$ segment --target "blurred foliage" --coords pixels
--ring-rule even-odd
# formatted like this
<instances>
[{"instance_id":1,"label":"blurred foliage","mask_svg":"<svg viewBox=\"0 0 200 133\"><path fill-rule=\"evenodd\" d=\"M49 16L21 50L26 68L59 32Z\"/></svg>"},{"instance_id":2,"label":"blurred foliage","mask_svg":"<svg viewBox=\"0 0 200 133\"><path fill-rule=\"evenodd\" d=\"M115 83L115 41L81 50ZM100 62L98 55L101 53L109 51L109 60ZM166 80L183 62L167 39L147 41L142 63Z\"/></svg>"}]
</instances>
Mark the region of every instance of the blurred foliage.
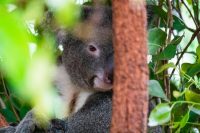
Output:
<instances>
[{"instance_id":1,"label":"blurred foliage","mask_svg":"<svg viewBox=\"0 0 200 133\"><path fill-rule=\"evenodd\" d=\"M1 0L0 3L0 65L0 111L5 117L8 122L16 123L23 119L26 113L33 107L39 117L43 118L43 114L45 114L45 119L49 119L54 115L62 117L65 110L62 108L63 103L59 98L54 88L53 81L53 76L55 72L55 68L57 57L60 52L56 43L54 29L58 27L67 28L73 28L79 21L81 11L80 8L82 4L87 5L95 5L95 3L90 0L56 0L58 1L50 0ZM111 0L101 0L101 4L111 5ZM53 26L51 21L52 18L51 14L53 14Z\"/></svg>"},{"instance_id":2,"label":"blurred foliage","mask_svg":"<svg viewBox=\"0 0 200 133\"><path fill-rule=\"evenodd\" d=\"M8 122L19 122L34 105L35 110L39 110L36 114L47 114L49 120L54 115L62 115L62 104L63 104L55 92L54 86L52 84L58 50L54 36L53 30L45 30L41 30L44 26L48 29L48 25L45 25L44 22L48 17L49 12L53 13L55 18L55 26L60 27L71 28L75 26L79 19L80 15L80 4L88 3L93 3L88 0L83 1L63 0L54 1L52 0L31 0L27 1L21 0L4 0L0 2L0 66L0 79L0 111L6 118Z\"/></svg>"},{"instance_id":3,"label":"blurred foliage","mask_svg":"<svg viewBox=\"0 0 200 133\"><path fill-rule=\"evenodd\" d=\"M200 116L200 66L199 62L200 52L200 27L200 21L199 17L200 9L200 4L199 0L157 0L147 0L147 3L151 6L149 6L154 15L150 24L148 31L148 56L149 60L148 63L150 72L149 91L150 99L156 106L151 112L149 118L149 126L155 126L162 125L163 132L173 132L177 133L182 132L199 132L200 130L199 120Z\"/></svg>"}]
</instances>

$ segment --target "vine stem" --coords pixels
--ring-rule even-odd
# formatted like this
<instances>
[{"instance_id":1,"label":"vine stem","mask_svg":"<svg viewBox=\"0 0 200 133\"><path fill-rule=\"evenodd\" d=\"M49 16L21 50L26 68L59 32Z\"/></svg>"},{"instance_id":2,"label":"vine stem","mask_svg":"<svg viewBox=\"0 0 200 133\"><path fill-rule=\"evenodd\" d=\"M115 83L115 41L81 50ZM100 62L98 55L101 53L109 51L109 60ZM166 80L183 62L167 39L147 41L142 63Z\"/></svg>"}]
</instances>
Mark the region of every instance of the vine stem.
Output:
<instances>
[{"instance_id":1,"label":"vine stem","mask_svg":"<svg viewBox=\"0 0 200 133\"><path fill-rule=\"evenodd\" d=\"M173 21L172 8L172 4L170 0L167 0L168 8L168 18L167 20L166 33L168 28L168 33L166 41L166 46L168 45L171 40L172 33L173 29L172 30L173 25ZM170 81L168 77L164 75L168 75L168 71L166 69L163 73L164 82L165 90L166 94L169 99L171 99L170 86ZM168 63L167 59L166 61L165 59L163 62L164 65Z\"/></svg>"},{"instance_id":2,"label":"vine stem","mask_svg":"<svg viewBox=\"0 0 200 133\"><path fill-rule=\"evenodd\" d=\"M195 38L199 33L200 31L200 27L198 28L197 28L195 32L193 34L190 40L186 46L183 50L183 51L179 57L176 63L176 65L177 67L179 63L184 54L187 50L188 48L191 44ZM175 67L172 71L171 75L170 75L169 79L171 79L171 78L174 73L176 68Z\"/></svg>"}]
</instances>

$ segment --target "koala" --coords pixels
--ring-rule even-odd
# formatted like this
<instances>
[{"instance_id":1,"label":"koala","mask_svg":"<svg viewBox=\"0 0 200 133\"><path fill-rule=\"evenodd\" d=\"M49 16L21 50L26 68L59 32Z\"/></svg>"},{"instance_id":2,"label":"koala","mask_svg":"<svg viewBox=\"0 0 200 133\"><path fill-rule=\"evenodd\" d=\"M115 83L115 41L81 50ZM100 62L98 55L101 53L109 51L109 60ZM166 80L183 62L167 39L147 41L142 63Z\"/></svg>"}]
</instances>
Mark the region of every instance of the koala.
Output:
<instances>
[{"instance_id":1,"label":"koala","mask_svg":"<svg viewBox=\"0 0 200 133\"><path fill-rule=\"evenodd\" d=\"M56 32L56 36L58 45L62 46L63 49L60 60L57 65L57 71L55 75L55 85L61 98L65 102L66 110L66 117L63 119L55 119L50 122L48 129L40 130L37 122L32 111L28 112L24 119L21 121L17 127L12 127L1 129L0 132L11 133L11 132L20 133L45 132L50 132L81 133L105 133L109 132L110 125L111 121L112 103L113 72L113 55L114 53L112 43L112 13L111 8L107 7L100 7L95 9L91 7L84 7L82 13L82 19L81 23L76 26L73 30L69 31L65 29L58 29Z\"/></svg>"}]
</instances>

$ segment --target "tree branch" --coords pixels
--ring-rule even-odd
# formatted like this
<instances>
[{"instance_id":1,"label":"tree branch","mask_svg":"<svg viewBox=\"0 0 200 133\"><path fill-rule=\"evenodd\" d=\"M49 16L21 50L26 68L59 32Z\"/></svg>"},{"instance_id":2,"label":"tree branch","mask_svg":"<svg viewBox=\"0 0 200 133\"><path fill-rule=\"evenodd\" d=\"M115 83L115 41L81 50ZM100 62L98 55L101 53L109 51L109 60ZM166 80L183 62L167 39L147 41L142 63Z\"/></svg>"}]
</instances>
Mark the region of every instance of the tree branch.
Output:
<instances>
[{"instance_id":1,"label":"tree branch","mask_svg":"<svg viewBox=\"0 0 200 133\"><path fill-rule=\"evenodd\" d=\"M193 34L190 40L186 46L183 50L183 51L179 57L176 63L176 67L178 65L185 52L186 52L188 48L191 44L195 38L196 36L197 38L197 34L198 35L200 31L200 26ZM174 73L176 68L174 68L169 78L171 79L171 78Z\"/></svg>"}]
</instances>

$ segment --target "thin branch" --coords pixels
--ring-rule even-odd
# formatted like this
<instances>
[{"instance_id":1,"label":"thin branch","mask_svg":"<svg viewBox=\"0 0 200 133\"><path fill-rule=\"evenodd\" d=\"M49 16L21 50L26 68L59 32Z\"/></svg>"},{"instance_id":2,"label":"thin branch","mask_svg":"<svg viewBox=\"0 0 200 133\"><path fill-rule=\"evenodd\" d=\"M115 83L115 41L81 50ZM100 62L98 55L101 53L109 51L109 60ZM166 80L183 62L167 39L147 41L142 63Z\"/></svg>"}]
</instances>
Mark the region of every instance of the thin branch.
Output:
<instances>
[{"instance_id":1,"label":"thin branch","mask_svg":"<svg viewBox=\"0 0 200 133\"><path fill-rule=\"evenodd\" d=\"M199 0L192 0L192 4L194 13L194 17L198 25L199 25L199 11L195 11L194 9L195 5L197 6L197 10L199 10L199 3L198 5Z\"/></svg>"},{"instance_id":2,"label":"thin branch","mask_svg":"<svg viewBox=\"0 0 200 133\"><path fill-rule=\"evenodd\" d=\"M170 40L171 42L172 30L173 32L172 28L173 26L173 22L172 7L172 2L171 4L170 0L167 0L168 8L168 14L167 25L166 29L170 29L168 31L167 41L166 39L166 45L169 44ZM166 69L164 72L164 83L166 90L166 94L169 99L171 99L170 85L170 81L167 75L168 75L168 71ZM169 62L166 60L162 63L166 64Z\"/></svg>"},{"instance_id":3,"label":"thin branch","mask_svg":"<svg viewBox=\"0 0 200 133\"><path fill-rule=\"evenodd\" d=\"M181 0L181 1L188 11L196 26L198 29L198 24L195 19L192 13L189 8L184 1L185 0Z\"/></svg>"},{"instance_id":4,"label":"thin branch","mask_svg":"<svg viewBox=\"0 0 200 133\"><path fill-rule=\"evenodd\" d=\"M192 0L192 4L193 8L194 18L197 24L197 27L199 27L199 11L197 11L195 10L195 6L197 6L197 10L199 10L199 7L197 2L199 1L197 0ZM200 35L197 36L198 43L200 43Z\"/></svg>"},{"instance_id":5,"label":"thin branch","mask_svg":"<svg viewBox=\"0 0 200 133\"><path fill-rule=\"evenodd\" d=\"M169 27L168 36L167 42L168 44L171 40L172 31L173 21L172 8L172 6L170 0L166 1L168 2L168 8L169 6L168 13L168 29Z\"/></svg>"},{"instance_id":6,"label":"thin branch","mask_svg":"<svg viewBox=\"0 0 200 133\"><path fill-rule=\"evenodd\" d=\"M183 51L178 59L176 63L176 67L178 65L185 52L186 52L188 48L191 44L195 38L196 36L197 38L197 34L198 35L200 31L200 26L193 34L190 40L186 46L183 50ZM169 78L171 79L171 78L174 73L176 68L174 68Z\"/></svg>"},{"instance_id":7,"label":"thin branch","mask_svg":"<svg viewBox=\"0 0 200 133\"><path fill-rule=\"evenodd\" d=\"M181 19L183 19L181 11L180 4L179 0L176 0L177 6L177 8L174 8L178 13Z\"/></svg>"},{"instance_id":8,"label":"thin branch","mask_svg":"<svg viewBox=\"0 0 200 133\"><path fill-rule=\"evenodd\" d=\"M194 32L195 32L195 30L189 27L185 24L185 26L189 31Z\"/></svg>"}]
</instances>

